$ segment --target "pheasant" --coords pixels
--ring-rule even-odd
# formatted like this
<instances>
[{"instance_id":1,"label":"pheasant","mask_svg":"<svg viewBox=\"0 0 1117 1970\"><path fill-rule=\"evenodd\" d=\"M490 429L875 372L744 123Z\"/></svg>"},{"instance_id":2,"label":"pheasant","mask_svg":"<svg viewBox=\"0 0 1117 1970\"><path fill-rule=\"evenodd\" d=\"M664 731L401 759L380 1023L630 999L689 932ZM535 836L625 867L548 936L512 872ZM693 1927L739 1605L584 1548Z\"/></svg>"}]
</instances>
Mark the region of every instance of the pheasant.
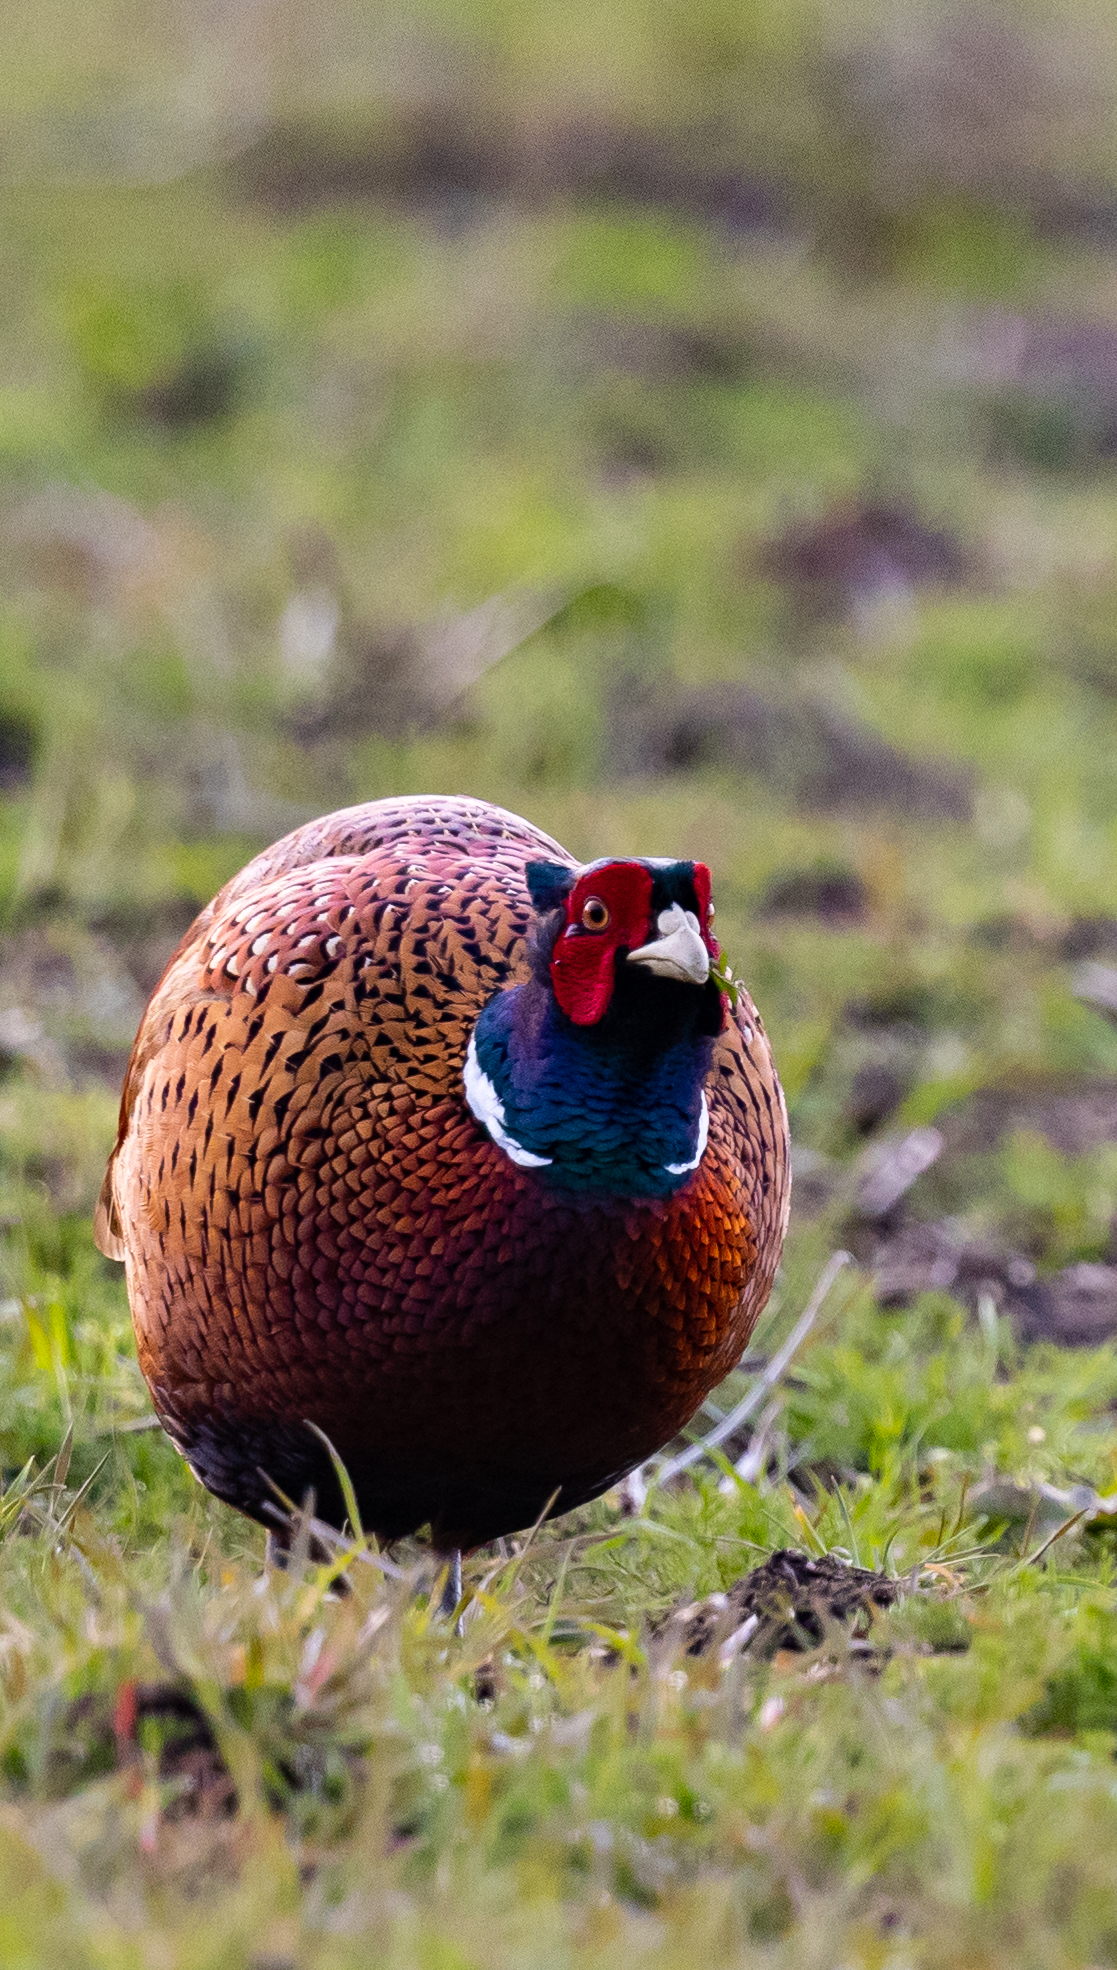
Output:
<instances>
[{"instance_id":1,"label":"pheasant","mask_svg":"<svg viewBox=\"0 0 1117 1970\"><path fill-rule=\"evenodd\" d=\"M347 1466L364 1526L387 1544L428 1524L436 1553L463 1551L597 1496L678 1432L737 1360L769 1293L788 1217L787 1115L760 1018L743 988L730 1011L714 933L709 869L694 861L612 858L581 865L526 821L479 800L433 797L378 801L342 810L294 831L235 875L187 932L152 996L134 1046L96 1222L101 1251L124 1262L141 1366L163 1427L209 1491L271 1528L312 1489L320 1518L342 1528L347 1509L322 1431Z\"/></svg>"}]
</instances>

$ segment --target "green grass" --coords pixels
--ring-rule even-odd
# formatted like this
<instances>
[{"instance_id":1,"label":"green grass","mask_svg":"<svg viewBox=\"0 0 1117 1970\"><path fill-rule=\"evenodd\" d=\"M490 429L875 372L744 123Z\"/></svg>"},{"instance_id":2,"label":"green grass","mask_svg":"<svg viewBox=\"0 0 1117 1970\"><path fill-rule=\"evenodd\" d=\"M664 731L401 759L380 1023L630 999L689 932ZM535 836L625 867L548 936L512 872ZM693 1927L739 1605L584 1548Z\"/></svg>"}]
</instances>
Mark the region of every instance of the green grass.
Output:
<instances>
[{"instance_id":1,"label":"green grass","mask_svg":"<svg viewBox=\"0 0 1117 1970\"><path fill-rule=\"evenodd\" d=\"M889 1962L932 1951L944 1961L1105 1960L1114 1943L1108 1866L1117 1708L1113 1685L1113 1565L1106 1536L1068 1533L1038 1565L1012 1553L982 1558L982 1525L967 1516L963 1477L987 1456L1020 1471L1029 1453L1013 1436L1021 1410L1047 1424L1043 1467L1097 1469L1115 1447L1096 1423L1113 1391L1109 1361L1038 1362L1006 1392L973 1357L955 1361L956 1325L931 1308L890 1377L866 1338L819 1338L808 1357L795 1423L839 1381L849 1413L824 1447L864 1466L834 1493L801 1501L784 1480L752 1485L703 1477L625 1521L607 1499L579 1523L539 1533L519 1558L470 1563L471 1609L461 1639L427 1611L420 1561L387 1578L356 1557L345 1599L328 1597L328 1569L263 1572L257 1537L199 1495L147 1437L120 1437L81 1505L45 1477L5 1511L1 1552L6 1951L13 1962L336 1963L579 1963L692 1960L698 1944L718 1962L811 1960L828 1946L852 1961ZM920 1589L874 1625L875 1659L848 1656L840 1636L812 1654L719 1667L655 1643L648 1614L731 1583L767 1549L792 1542L898 1568ZM132 1679L191 1692L238 1787L235 1818L178 1817L175 1781L160 1783L158 1722L122 1757L112 1739L112 1711ZM60 1366L32 1343L22 1373L55 1401ZM953 1432L941 1430L944 1393L964 1416ZM119 1361L121 1400L135 1381Z\"/></svg>"},{"instance_id":2,"label":"green grass","mask_svg":"<svg viewBox=\"0 0 1117 1970\"><path fill-rule=\"evenodd\" d=\"M260 1532L205 1497L149 1417L120 1271L95 1253L89 1229L127 1048L146 995L189 916L262 844L315 811L392 792L471 792L520 810L579 853L695 854L713 865L720 937L762 1007L788 1093L801 1176L784 1268L753 1359L772 1355L849 1226L865 1152L849 1104L861 1068L886 1063L903 1083L883 1136L930 1123L949 1131L982 1090L1033 1100L1117 1076L1117 1030L1076 995L1069 931L1117 912L1114 383L1089 336L1113 325L1113 33L1081 0L975 15L960 45L946 16L892 2L588 7L415 4L176 13L92 1L81 28L49 6L0 10L9 115L0 178L0 1488L0 1962L17 1970L548 1970L755 1964L883 1969L1117 1964L1117 1517L1115 1353L1023 1345L1008 1321L937 1292L881 1309L868 1270L847 1269L775 1393L755 1483L713 1458L634 1505L620 1495L467 1563L464 1633L433 1617L423 1549L268 1571ZM1117 1255L1115 1146L1058 1147L1028 1117L991 1146L952 1147L912 1192L912 1215L1027 1254L1043 1281ZM664 1616L789 1546L886 1570L909 1587L860 1652L843 1633L774 1660L689 1658ZM956 582L845 598L781 580L774 542L860 502L898 506L957 540ZM663 754L655 720L720 686L748 689L783 733L773 753ZM820 732L839 725L970 791L960 805L869 799L854 770L820 799ZM773 912L779 884L826 869L862 898L845 919ZM1069 322L1079 372L1039 379L1003 358L1021 322L1035 339ZM493 661L457 687L481 608L496 598Z\"/></svg>"},{"instance_id":3,"label":"green grass","mask_svg":"<svg viewBox=\"0 0 1117 1970\"><path fill-rule=\"evenodd\" d=\"M0 1755L7 1953L13 1963L214 1964L527 1963L693 1962L698 1945L718 1962L815 1960L908 1961L1108 1960L1114 1941L1109 1890L1117 1715L1113 1670L1114 1558L1106 1519L1072 1527L1035 1561L1050 1522L1004 1529L968 1500L992 1470L1029 1483L1117 1485L1116 1368L1110 1351L1017 1353L1009 1336L970 1329L954 1302L929 1295L906 1314L880 1314L856 1281L838 1287L783 1389L771 1473L754 1485L707 1466L626 1517L616 1497L466 1567L469 1606L460 1638L427 1607L430 1570L419 1549L402 1551L386 1576L358 1550L331 1566L265 1570L259 1533L202 1495L159 1433L128 1428L145 1414L118 1277L91 1252L84 1222L28 1213L22 1296L4 1302L0 1423L6 1464L36 1459L0 1496ZM808 1654L719 1665L685 1655L651 1624L678 1603L728 1587L770 1550L834 1551L905 1579L913 1591L873 1625L874 1655L851 1655L840 1632ZM238 1793L235 1817L183 1813L183 1771L159 1764L173 1727L156 1716L118 1744L112 1715L132 1683L187 1691L206 1719ZM74 1444L64 1483L49 1461L69 1426ZM343 1564L350 1593L329 1592Z\"/></svg>"}]
</instances>

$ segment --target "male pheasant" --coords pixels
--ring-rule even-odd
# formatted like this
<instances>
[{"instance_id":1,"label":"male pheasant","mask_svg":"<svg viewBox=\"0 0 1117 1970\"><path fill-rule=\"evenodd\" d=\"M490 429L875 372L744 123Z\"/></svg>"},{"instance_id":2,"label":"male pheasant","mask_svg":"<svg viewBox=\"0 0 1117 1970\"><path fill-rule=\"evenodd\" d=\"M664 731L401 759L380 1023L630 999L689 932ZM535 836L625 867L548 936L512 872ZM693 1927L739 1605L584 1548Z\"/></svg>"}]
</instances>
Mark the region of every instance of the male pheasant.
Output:
<instances>
[{"instance_id":1,"label":"male pheasant","mask_svg":"<svg viewBox=\"0 0 1117 1970\"><path fill-rule=\"evenodd\" d=\"M468 1548L594 1497L676 1434L737 1359L770 1290L788 1215L786 1112L762 1024L743 990L733 1016L710 967L717 959L708 869L695 862L612 858L583 866L521 818L476 800L434 797L377 801L304 825L250 863L195 920L154 992L134 1046L97 1220L100 1249L124 1261L141 1362L161 1422L204 1486L268 1526L313 1487L320 1517L342 1526L345 1504L318 1426L347 1464L365 1526L387 1543L429 1523L437 1551Z\"/></svg>"}]
</instances>

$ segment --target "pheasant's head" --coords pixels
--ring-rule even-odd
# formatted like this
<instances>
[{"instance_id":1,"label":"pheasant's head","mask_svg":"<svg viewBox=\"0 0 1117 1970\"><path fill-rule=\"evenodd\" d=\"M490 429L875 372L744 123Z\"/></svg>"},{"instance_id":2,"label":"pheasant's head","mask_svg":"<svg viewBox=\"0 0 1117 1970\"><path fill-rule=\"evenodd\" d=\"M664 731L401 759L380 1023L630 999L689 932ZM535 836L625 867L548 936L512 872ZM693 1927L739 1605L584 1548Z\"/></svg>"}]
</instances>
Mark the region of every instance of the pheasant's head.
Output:
<instances>
[{"instance_id":1,"label":"pheasant's head","mask_svg":"<svg viewBox=\"0 0 1117 1970\"><path fill-rule=\"evenodd\" d=\"M598 1026L617 1005L618 994L630 1007L666 1008L665 1000L677 999L680 986L691 1005L701 995L704 1029L719 1032L725 1018L722 992L712 973L721 955L712 930L714 916L709 868L703 863L688 861L603 859L579 871L551 862L530 862L526 874L533 903L544 920L540 948L557 1005L577 1027ZM651 981L675 988L664 995Z\"/></svg>"},{"instance_id":2,"label":"pheasant's head","mask_svg":"<svg viewBox=\"0 0 1117 1970\"><path fill-rule=\"evenodd\" d=\"M510 1160L551 1186L631 1197L670 1196L698 1170L708 1143L709 1111L704 1089L716 1039L723 1029L728 980L713 933L709 869L691 861L605 859L580 870L545 860L527 864L527 884L540 921L530 944L531 978L495 993L481 1012L467 1047L463 1086L469 1108Z\"/></svg>"}]
</instances>

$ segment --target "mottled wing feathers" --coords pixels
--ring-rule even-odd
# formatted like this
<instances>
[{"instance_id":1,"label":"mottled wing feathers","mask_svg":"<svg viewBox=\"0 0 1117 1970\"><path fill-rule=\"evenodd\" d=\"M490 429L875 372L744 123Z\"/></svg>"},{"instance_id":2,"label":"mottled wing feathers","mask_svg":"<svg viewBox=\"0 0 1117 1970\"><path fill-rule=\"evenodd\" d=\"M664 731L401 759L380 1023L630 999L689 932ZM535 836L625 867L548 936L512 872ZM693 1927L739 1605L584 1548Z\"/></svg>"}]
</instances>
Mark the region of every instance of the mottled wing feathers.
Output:
<instances>
[{"instance_id":1,"label":"mottled wing feathers","mask_svg":"<svg viewBox=\"0 0 1117 1970\"><path fill-rule=\"evenodd\" d=\"M358 1021L357 1055L376 1078L393 1078L428 1095L448 1089L459 1075L469 1028L485 1000L519 970L531 911L523 870L527 860L543 855L570 863L559 845L515 816L481 802L433 797L424 800L373 802L315 820L272 846L231 880L188 930L154 993L133 1049L124 1085L117 1143L106 1173L95 1221L95 1237L106 1256L124 1258L123 1230L115 1188L116 1166L146 1074L167 1047L183 1056L181 1070L190 1080L200 1065L182 1051L204 1026L210 1049L248 1043L240 1084L257 1108L247 1119L252 1128L267 1093L247 1084L263 1066L269 1043L253 1051L253 1035L281 1033L280 1046L290 1058L308 1044L320 1073L322 1031L334 1030L350 1044Z\"/></svg>"},{"instance_id":2,"label":"mottled wing feathers","mask_svg":"<svg viewBox=\"0 0 1117 1970\"><path fill-rule=\"evenodd\" d=\"M747 1201L750 1235L756 1250L756 1263L746 1282L745 1297L748 1319L743 1328L742 1343L768 1297L788 1224L791 1176L786 1105L763 1024L747 991L738 987L738 1003L717 1046L708 1083L711 1146L720 1153L736 1176L738 1191Z\"/></svg>"},{"instance_id":3,"label":"mottled wing feathers","mask_svg":"<svg viewBox=\"0 0 1117 1970\"><path fill-rule=\"evenodd\" d=\"M443 855L456 862L468 860L484 862L519 849L516 866L520 868L527 859L544 855L574 867L568 854L550 838L510 812L484 802L461 797L431 796L419 798L388 799L351 806L307 823L268 848L231 879L210 907L216 911L267 881L310 863L337 857L372 858L394 846L417 846L429 855Z\"/></svg>"}]
</instances>

